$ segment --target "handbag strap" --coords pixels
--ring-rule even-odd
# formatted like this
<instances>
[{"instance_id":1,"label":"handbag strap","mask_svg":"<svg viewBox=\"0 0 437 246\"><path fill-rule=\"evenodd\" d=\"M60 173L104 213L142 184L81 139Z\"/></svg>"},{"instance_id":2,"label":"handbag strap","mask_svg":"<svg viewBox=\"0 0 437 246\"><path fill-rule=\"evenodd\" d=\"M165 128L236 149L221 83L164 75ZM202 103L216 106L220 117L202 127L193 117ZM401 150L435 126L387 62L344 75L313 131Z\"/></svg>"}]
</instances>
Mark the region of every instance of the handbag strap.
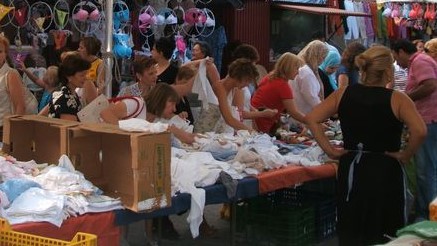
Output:
<instances>
[{"instance_id":1,"label":"handbag strap","mask_svg":"<svg viewBox=\"0 0 437 246\"><path fill-rule=\"evenodd\" d=\"M141 103L138 97L130 96L120 96L122 97L117 97L109 99L109 102L115 103L119 101L121 101L125 99L131 99L135 101L136 103L136 109L130 114L125 117L122 118L123 120L131 118L136 118L142 111L145 105L145 103Z\"/></svg>"}]
</instances>

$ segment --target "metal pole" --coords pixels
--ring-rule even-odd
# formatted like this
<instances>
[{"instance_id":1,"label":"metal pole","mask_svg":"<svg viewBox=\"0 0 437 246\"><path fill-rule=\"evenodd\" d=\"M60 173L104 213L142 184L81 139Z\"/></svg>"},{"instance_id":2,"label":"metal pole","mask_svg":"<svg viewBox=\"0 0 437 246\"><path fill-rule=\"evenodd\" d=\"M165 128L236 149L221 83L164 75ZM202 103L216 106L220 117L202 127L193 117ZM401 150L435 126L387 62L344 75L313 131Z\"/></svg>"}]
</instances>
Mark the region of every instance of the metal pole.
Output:
<instances>
[{"instance_id":1,"label":"metal pole","mask_svg":"<svg viewBox=\"0 0 437 246\"><path fill-rule=\"evenodd\" d=\"M105 66L105 94L107 98L112 98L112 78L113 58L112 54L113 42L113 37L112 39L113 33L113 0L105 0L105 13L106 25L105 30L106 34L105 36L104 51L105 53L103 57Z\"/></svg>"}]
</instances>

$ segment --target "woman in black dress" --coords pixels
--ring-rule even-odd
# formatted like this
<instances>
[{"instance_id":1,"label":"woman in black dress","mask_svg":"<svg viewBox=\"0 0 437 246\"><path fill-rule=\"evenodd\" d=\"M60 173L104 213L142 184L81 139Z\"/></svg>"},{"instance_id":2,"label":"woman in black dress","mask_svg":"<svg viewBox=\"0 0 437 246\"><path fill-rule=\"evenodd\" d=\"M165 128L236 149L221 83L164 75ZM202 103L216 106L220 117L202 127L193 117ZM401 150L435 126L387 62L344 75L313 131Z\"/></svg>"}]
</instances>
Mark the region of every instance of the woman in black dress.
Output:
<instances>
[{"instance_id":1,"label":"woman in black dress","mask_svg":"<svg viewBox=\"0 0 437 246\"><path fill-rule=\"evenodd\" d=\"M174 84L176 81L176 77L178 72L178 68L176 64L171 62L171 58L175 47L175 41L167 37L163 37L155 41L152 51L152 56L157 62L157 70L158 72L157 83L163 82L169 84ZM190 105L187 98L183 96L176 106L176 113L181 117L190 121L190 124L194 124L194 120Z\"/></svg>"},{"instance_id":2,"label":"woman in black dress","mask_svg":"<svg viewBox=\"0 0 437 246\"><path fill-rule=\"evenodd\" d=\"M366 51L354 60L361 73L361 80L359 84L342 87L325 100L306 116L307 125L324 151L332 158L341 160L338 171L338 233L340 245L371 245L384 243L390 239L386 236L395 236L396 231L405 225L405 200L406 196L402 166L409 161L423 140L426 134L426 129L423 121L409 97L402 93L385 88L386 84L393 80L393 59L389 49L382 46L375 46ZM338 149L331 146L319 124L337 112L340 120L344 139L344 149ZM400 151L402 130L404 122L408 128L410 135L408 144L404 150Z\"/></svg>"}]
</instances>

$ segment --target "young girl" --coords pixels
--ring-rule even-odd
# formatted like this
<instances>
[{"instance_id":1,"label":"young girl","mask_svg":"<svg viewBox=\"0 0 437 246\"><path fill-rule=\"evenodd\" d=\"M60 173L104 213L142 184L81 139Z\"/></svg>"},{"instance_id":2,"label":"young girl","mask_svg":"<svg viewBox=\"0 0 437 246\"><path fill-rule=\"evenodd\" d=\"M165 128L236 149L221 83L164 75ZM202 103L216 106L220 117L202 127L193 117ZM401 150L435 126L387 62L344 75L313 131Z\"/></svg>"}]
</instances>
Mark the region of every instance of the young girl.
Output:
<instances>
[{"instance_id":1,"label":"young girl","mask_svg":"<svg viewBox=\"0 0 437 246\"><path fill-rule=\"evenodd\" d=\"M58 73L58 67L56 66L48 66L47 70L42 79L41 79L34 75L31 71L26 68L24 62L21 62L21 70L36 84L44 89L44 91L40 102L39 103L38 108L38 112L40 112L48 105L52 98L52 92L57 88L59 84Z\"/></svg>"},{"instance_id":2,"label":"young girl","mask_svg":"<svg viewBox=\"0 0 437 246\"><path fill-rule=\"evenodd\" d=\"M183 66L179 68L176 78L176 82L173 86L176 90L180 96L180 100L176 106L176 113L182 118L188 120L192 124L194 123L194 119L188 99L186 98L191 92L191 91L196 73L196 71L189 66Z\"/></svg>"}]
</instances>

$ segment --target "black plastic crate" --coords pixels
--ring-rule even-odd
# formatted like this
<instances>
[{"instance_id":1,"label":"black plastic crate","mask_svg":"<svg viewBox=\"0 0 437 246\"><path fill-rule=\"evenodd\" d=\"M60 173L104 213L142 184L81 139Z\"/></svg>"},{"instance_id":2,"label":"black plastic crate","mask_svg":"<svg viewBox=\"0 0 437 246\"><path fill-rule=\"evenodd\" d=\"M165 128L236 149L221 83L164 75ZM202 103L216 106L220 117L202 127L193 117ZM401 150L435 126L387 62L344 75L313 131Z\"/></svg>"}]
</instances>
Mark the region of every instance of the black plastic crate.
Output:
<instances>
[{"instance_id":1,"label":"black plastic crate","mask_svg":"<svg viewBox=\"0 0 437 246\"><path fill-rule=\"evenodd\" d=\"M315 242L315 213L313 204L306 202L302 199L300 190L284 189L247 200L245 204L237 206L237 232L244 235L247 241L254 245L281 245L298 246L313 245ZM243 230L247 231L244 234Z\"/></svg>"},{"instance_id":2,"label":"black plastic crate","mask_svg":"<svg viewBox=\"0 0 437 246\"><path fill-rule=\"evenodd\" d=\"M315 217L316 237L319 242L332 237L336 235L337 221L337 216L336 201L335 197L325 197L318 202L316 206Z\"/></svg>"}]
</instances>

